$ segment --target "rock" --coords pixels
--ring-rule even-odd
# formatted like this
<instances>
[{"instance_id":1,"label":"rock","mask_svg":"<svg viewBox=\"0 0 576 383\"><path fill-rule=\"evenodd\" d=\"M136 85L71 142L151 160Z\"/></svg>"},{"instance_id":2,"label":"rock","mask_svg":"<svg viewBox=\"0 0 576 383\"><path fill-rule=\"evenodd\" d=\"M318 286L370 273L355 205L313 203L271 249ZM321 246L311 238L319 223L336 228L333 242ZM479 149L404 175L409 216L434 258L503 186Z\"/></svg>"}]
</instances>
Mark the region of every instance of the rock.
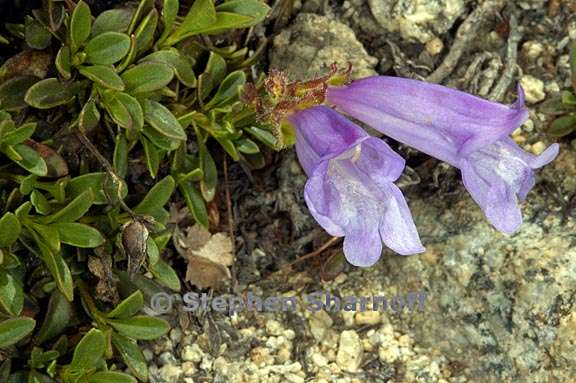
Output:
<instances>
[{"instance_id":1,"label":"rock","mask_svg":"<svg viewBox=\"0 0 576 383\"><path fill-rule=\"evenodd\" d=\"M182 370L184 375L187 376L192 376L196 371L197 370L195 364L192 362L183 362L182 365Z\"/></svg>"},{"instance_id":2,"label":"rock","mask_svg":"<svg viewBox=\"0 0 576 383\"><path fill-rule=\"evenodd\" d=\"M282 335L284 329L283 328L281 323L275 320L270 320L266 322L266 330L267 334L273 336L277 336Z\"/></svg>"},{"instance_id":3,"label":"rock","mask_svg":"<svg viewBox=\"0 0 576 383\"><path fill-rule=\"evenodd\" d=\"M546 96L544 89L544 82L537 78L530 75L523 75L520 81L525 93L527 103L537 103L543 100Z\"/></svg>"},{"instance_id":4,"label":"rock","mask_svg":"<svg viewBox=\"0 0 576 383\"><path fill-rule=\"evenodd\" d=\"M184 361L188 361L192 362L197 363L201 361L204 354L204 353L197 344L193 344L191 345L186 345L182 350L181 355L181 359Z\"/></svg>"},{"instance_id":5,"label":"rock","mask_svg":"<svg viewBox=\"0 0 576 383\"><path fill-rule=\"evenodd\" d=\"M147 362L150 362L154 359L154 355L153 351L147 348L146 348L142 350L142 352L144 357Z\"/></svg>"},{"instance_id":6,"label":"rock","mask_svg":"<svg viewBox=\"0 0 576 383\"><path fill-rule=\"evenodd\" d=\"M538 155L542 153L542 152L549 146L544 143L545 142L539 141L532 145L531 150L535 155Z\"/></svg>"},{"instance_id":7,"label":"rock","mask_svg":"<svg viewBox=\"0 0 576 383\"><path fill-rule=\"evenodd\" d=\"M328 360L322 355L318 353L313 353L315 354L312 354L310 359L316 366L320 367L324 367L328 365Z\"/></svg>"},{"instance_id":8,"label":"rock","mask_svg":"<svg viewBox=\"0 0 576 383\"><path fill-rule=\"evenodd\" d=\"M535 60L540 56L541 56L544 50L543 44L537 41L531 40L530 41L526 41L522 46L521 51L523 56L529 60L533 61Z\"/></svg>"},{"instance_id":9,"label":"rock","mask_svg":"<svg viewBox=\"0 0 576 383\"><path fill-rule=\"evenodd\" d=\"M182 340L183 334L181 329L177 327L171 330L169 335L171 340L174 344L178 344Z\"/></svg>"},{"instance_id":10,"label":"rock","mask_svg":"<svg viewBox=\"0 0 576 383\"><path fill-rule=\"evenodd\" d=\"M296 18L293 24L274 38L273 45L270 56L271 67L286 71L291 79L305 79L325 73L331 64L335 63L343 68L350 62L352 65L352 78L358 78L375 75L374 67L379 61L375 58L370 56L356 37L353 30L341 22L322 16L311 14L301 13Z\"/></svg>"},{"instance_id":11,"label":"rock","mask_svg":"<svg viewBox=\"0 0 576 383\"><path fill-rule=\"evenodd\" d=\"M173 365L178 363L175 357L172 353L167 351L163 353L158 357L158 361L159 365Z\"/></svg>"},{"instance_id":12,"label":"rock","mask_svg":"<svg viewBox=\"0 0 576 383\"><path fill-rule=\"evenodd\" d=\"M439 54L443 49L444 45L441 39L436 37L427 42L425 46L426 51L432 56L435 56Z\"/></svg>"},{"instance_id":13,"label":"rock","mask_svg":"<svg viewBox=\"0 0 576 383\"><path fill-rule=\"evenodd\" d=\"M380 323L381 317L380 318L380 313L377 311L367 311L363 312L357 312L354 319L356 325L374 325Z\"/></svg>"},{"instance_id":14,"label":"rock","mask_svg":"<svg viewBox=\"0 0 576 383\"><path fill-rule=\"evenodd\" d=\"M349 372L356 372L360 366L362 361L363 349L362 343L358 334L352 330L346 330L341 333L338 351L336 359L337 365L343 370Z\"/></svg>"},{"instance_id":15,"label":"rock","mask_svg":"<svg viewBox=\"0 0 576 383\"><path fill-rule=\"evenodd\" d=\"M329 328L332 326L333 322L330 316L323 310L321 310L312 314L309 320L310 328L311 333L317 341L321 341L324 339Z\"/></svg>"},{"instance_id":16,"label":"rock","mask_svg":"<svg viewBox=\"0 0 576 383\"><path fill-rule=\"evenodd\" d=\"M180 366L174 365L166 365L159 369L159 376L164 382L169 383L177 382L182 377L183 373L182 369Z\"/></svg>"},{"instance_id":17,"label":"rock","mask_svg":"<svg viewBox=\"0 0 576 383\"><path fill-rule=\"evenodd\" d=\"M378 23L387 31L393 33L400 33L403 38L413 42L427 43L436 37L445 33L452 27L454 23L465 11L469 0L368 0L371 12Z\"/></svg>"}]
</instances>

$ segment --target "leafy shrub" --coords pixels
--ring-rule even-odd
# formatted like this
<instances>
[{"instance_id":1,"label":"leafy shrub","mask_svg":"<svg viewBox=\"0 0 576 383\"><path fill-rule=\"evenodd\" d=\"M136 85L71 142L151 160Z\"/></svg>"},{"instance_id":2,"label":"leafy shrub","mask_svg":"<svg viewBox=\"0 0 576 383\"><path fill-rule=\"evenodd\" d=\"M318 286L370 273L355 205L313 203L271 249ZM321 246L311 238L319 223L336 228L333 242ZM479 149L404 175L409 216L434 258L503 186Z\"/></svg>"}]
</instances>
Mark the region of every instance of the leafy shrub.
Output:
<instances>
[{"instance_id":1,"label":"leafy shrub","mask_svg":"<svg viewBox=\"0 0 576 383\"><path fill-rule=\"evenodd\" d=\"M157 338L170 330L165 320L139 314L147 296L164 288L180 291L180 279L162 255L172 238L165 206L176 191L184 199L194 219L205 228L209 225L206 203L215 198L218 176L216 162L209 148L219 147L233 159L256 167L264 164L260 144L275 147L275 136L255 121L254 111L240 102L239 91L246 81L246 72L265 47L261 43L250 57L248 48L240 43L247 37L237 29L251 27L263 20L269 8L258 0L196 0L186 12L181 12L178 0L164 0L161 8L156 8L154 0L142 0L137 6L106 10L96 17L85 2L47 0L20 24L6 25L13 45L21 43L24 49L6 61L0 70L0 280L0 346L7 357L0 368L1 382L123 382L148 381L147 367L137 342ZM133 192L142 176L154 182L146 194ZM134 173L131 163L144 164L143 172ZM118 371L118 360L129 369L131 375ZM217 45L208 36L219 34ZM154 279L141 275L147 270Z\"/></svg>"}]
</instances>

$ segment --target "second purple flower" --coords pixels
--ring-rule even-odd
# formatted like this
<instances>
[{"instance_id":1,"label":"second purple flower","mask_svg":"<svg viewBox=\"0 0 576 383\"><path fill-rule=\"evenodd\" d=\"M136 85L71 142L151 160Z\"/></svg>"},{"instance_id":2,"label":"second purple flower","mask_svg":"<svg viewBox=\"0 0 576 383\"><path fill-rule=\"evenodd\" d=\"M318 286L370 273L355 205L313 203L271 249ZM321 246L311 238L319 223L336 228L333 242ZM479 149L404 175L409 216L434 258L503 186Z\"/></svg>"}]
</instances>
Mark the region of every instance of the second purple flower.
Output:
<instances>
[{"instance_id":1,"label":"second purple flower","mask_svg":"<svg viewBox=\"0 0 576 383\"><path fill-rule=\"evenodd\" d=\"M322 227L333 236L344 236L344 254L350 263L357 266L371 266L378 260L382 251L382 242L398 253L404 255L419 253L424 251L411 215L402 193L394 183L404 170L404 160L397 154L382 140L370 136L361 128L326 106L318 106L295 113L288 118L296 129L296 150L300 163L309 177L305 187L305 200L313 216Z\"/></svg>"}]
</instances>

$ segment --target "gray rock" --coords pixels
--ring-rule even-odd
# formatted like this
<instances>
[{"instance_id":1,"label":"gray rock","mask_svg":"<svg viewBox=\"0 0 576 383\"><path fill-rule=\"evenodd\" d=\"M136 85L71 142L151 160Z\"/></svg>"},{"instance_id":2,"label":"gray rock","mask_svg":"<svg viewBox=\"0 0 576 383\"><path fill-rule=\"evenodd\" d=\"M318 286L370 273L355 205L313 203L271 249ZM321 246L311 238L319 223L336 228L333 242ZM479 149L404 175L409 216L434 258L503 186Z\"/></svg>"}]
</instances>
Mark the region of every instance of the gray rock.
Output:
<instances>
[{"instance_id":1,"label":"gray rock","mask_svg":"<svg viewBox=\"0 0 576 383\"><path fill-rule=\"evenodd\" d=\"M381 26L388 32L399 32L404 39L426 43L434 38L447 32L453 25L456 20L464 13L467 4L471 0L367 0L374 17Z\"/></svg>"},{"instance_id":2,"label":"gray rock","mask_svg":"<svg viewBox=\"0 0 576 383\"><path fill-rule=\"evenodd\" d=\"M273 47L270 55L271 67L286 71L291 79L305 79L325 73L331 64L335 63L344 68L349 62L353 65L352 77L357 78L375 75L374 67L379 61L375 58L370 56L356 37L352 29L340 22L324 16L303 13L298 15L293 24L287 29L281 32L274 40Z\"/></svg>"},{"instance_id":3,"label":"gray rock","mask_svg":"<svg viewBox=\"0 0 576 383\"><path fill-rule=\"evenodd\" d=\"M358 334L353 330L346 330L341 333L338 351L336 359L337 365L343 370L349 372L356 372L360 366L362 361L363 349L362 343Z\"/></svg>"}]
</instances>

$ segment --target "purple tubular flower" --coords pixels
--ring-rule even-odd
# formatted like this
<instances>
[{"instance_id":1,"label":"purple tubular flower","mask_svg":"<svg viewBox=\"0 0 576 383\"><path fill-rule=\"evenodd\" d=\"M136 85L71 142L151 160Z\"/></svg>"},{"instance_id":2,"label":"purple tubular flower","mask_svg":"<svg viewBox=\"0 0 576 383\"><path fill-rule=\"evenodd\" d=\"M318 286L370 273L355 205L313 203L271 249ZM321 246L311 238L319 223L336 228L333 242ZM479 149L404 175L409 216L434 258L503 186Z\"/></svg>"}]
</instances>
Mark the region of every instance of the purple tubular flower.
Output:
<instances>
[{"instance_id":1,"label":"purple tubular flower","mask_svg":"<svg viewBox=\"0 0 576 383\"><path fill-rule=\"evenodd\" d=\"M304 191L307 205L313 216L328 233L334 236L344 236L344 254L350 263L357 266L372 266L379 258L382 251L382 241L390 248L400 254L405 255L423 252L423 248L406 202L401 192L393 182L398 179L404 168L404 160L383 141L377 138L369 136L364 130L326 106L317 106L292 114L289 119L296 129L296 148L298 159L309 178Z\"/></svg>"},{"instance_id":2,"label":"purple tubular flower","mask_svg":"<svg viewBox=\"0 0 576 383\"><path fill-rule=\"evenodd\" d=\"M524 105L524 94L519 86L519 100L511 106L485 100L463 92L446 87L414 80L383 76L378 76L355 81L348 86L328 89L327 100L339 110L367 124L394 139L457 167L461 170L464 184L473 198L480 206L488 219L499 231L510 234L517 230L523 221L518 203L523 200L534 185L533 169L541 167L552 161L558 153L558 144L551 145L539 156L529 155L507 136L528 118L528 112Z\"/></svg>"}]
</instances>

